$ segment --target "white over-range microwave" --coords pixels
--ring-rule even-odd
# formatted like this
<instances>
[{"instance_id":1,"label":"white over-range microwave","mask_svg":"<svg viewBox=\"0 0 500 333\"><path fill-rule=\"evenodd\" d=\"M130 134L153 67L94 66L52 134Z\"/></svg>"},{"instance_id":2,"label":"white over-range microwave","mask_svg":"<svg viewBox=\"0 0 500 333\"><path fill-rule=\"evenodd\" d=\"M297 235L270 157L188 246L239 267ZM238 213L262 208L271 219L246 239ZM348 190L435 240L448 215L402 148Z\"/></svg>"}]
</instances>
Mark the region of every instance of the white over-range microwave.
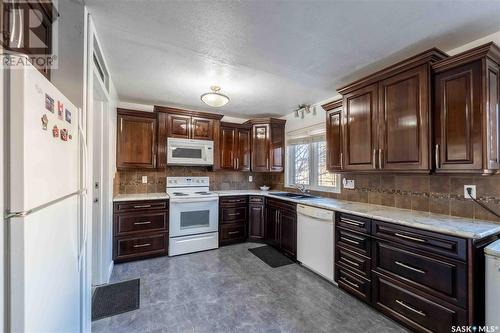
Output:
<instances>
[{"instance_id":1,"label":"white over-range microwave","mask_svg":"<svg viewBox=\"0 0 500 333\"><path fill-rule=\"evenodd\" d=\"M203 140L197 140L177 138L167 138L167 165L191 165L208 166L213 165L213 155L214 145L213 141Z\"/></svg>"}]
</instances>

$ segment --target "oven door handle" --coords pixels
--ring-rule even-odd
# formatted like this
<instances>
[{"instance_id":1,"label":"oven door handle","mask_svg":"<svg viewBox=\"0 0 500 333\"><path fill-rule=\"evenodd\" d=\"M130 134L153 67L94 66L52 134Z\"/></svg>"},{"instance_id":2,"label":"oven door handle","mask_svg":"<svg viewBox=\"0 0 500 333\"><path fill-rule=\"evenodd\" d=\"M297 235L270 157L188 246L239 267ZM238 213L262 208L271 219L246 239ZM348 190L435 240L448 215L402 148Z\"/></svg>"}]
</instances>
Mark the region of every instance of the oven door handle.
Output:
<instances>
[{"instance_id":1,"label":"oven door handle","mask_svg":"<svg viewBox=\"0 0 500 333\"><path fill-rule=\"evenodd\" d=\"M178 203L190 203L201 202L218 201L219 198L217 197L212 197L210 198L170 198L170 202L173 203L173 202Z\"/></svg>"}]
</instances>

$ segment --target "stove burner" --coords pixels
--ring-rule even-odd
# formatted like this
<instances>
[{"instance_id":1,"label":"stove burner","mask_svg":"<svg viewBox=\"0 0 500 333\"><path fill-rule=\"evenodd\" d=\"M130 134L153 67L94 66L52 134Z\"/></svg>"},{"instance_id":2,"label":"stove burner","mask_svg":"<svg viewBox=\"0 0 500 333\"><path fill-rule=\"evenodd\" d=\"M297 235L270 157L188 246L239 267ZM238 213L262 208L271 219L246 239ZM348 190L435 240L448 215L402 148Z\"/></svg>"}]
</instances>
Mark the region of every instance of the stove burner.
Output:
<instances>
[{"instance_id":1,"label":"stove burner","mask_svg":"<svg viewBox=\"0 0 500 333\"><path fill-rule=\"evenodd\" d=\"M173 195L176 196L188 196L188 194L179 192L174 192Z\"/></svg>"},{"instance_id":2,"label":"stove burner","mask_svg":"<svg viewBox=\"0 0 500 333\"><path fill-rule=\"evenodd\" d=\"M195 194L205 195L209 195L212 193L208 192L202 191L200 192L195 192Z\"/></svg>"}]
</instances>

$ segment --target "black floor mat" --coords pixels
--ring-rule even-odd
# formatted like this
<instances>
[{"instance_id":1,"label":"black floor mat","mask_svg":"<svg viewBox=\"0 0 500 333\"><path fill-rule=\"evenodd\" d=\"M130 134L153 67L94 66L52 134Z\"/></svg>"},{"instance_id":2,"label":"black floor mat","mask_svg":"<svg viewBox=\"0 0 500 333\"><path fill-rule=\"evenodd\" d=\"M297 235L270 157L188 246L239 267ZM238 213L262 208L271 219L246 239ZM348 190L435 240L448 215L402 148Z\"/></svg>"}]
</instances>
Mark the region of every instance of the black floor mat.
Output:
<instances>
[{"instance_id":1,"label":"black floor mat","mask_svg":"<svg viewBox=\"0 0 500 333\"><path fill-rule=\"evenodd\" d=\"M140 305L139 303L140 297L140 279L135 279L122 282L97 287L92 298L92 321L138 309Z\"/></svg>"},{"instance_id":2,"label":"black floor mat","mask_svg":"<svg viewBox=\"0 0 500 333\"><path fill-rule=\"evenodd\" d=\"M274 248L270 246L261 246L263 247L251 248L248 250L264 262L270 266L274 268L286 265L293 264L294 261L282 254Z\"/></svg>"}]
</instances>

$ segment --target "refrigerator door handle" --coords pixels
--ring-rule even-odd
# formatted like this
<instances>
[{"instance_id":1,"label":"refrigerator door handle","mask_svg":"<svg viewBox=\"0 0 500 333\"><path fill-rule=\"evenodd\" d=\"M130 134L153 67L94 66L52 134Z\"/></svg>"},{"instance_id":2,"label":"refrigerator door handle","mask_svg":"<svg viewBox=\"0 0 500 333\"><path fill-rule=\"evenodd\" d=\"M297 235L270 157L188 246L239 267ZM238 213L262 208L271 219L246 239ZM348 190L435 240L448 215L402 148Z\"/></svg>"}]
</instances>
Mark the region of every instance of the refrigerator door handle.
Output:
<instances>
[{"instance_id":1,"label":"refrigerator door handle","mask_svg":"<svg viewBox=\"0 0 500 333\"><path fill-rule=\"evenodd\" d=\"M82 220L81 222L83 225L82 231L83 235L83 240L81 239L82 235L78 235L78 250L77 257L78 271L82 270L81 269L81 262L85 248L88 236L87 233L88 228L87 217L87 205L86 207L87 195L86 187L87 183L87 171L88 151L87 144L84 132L82 127L83 119L83 114L81 108L78 109L79 116L78 129L80 136L83 149L82 174L83 174L81 188L82 186L82 191L81 195L83 196L82 215ZM76 229L80 231L80 228Z\"/></svg>"},{"instance_id":2,"label":"refrigerator door handle","mask_svg":"<svg viewBox=\"0 0 500 333\"><path fill-rule=\"evenodd\" d=\"M8 212L4 215L4 219L9 219L19 217L25 217L31 214L41 210L76 195L80 195L86 193L86 190L79 190L77 191L76 191L51 201L25 211L13 212Z\"/></svg>"}]
</instances>

